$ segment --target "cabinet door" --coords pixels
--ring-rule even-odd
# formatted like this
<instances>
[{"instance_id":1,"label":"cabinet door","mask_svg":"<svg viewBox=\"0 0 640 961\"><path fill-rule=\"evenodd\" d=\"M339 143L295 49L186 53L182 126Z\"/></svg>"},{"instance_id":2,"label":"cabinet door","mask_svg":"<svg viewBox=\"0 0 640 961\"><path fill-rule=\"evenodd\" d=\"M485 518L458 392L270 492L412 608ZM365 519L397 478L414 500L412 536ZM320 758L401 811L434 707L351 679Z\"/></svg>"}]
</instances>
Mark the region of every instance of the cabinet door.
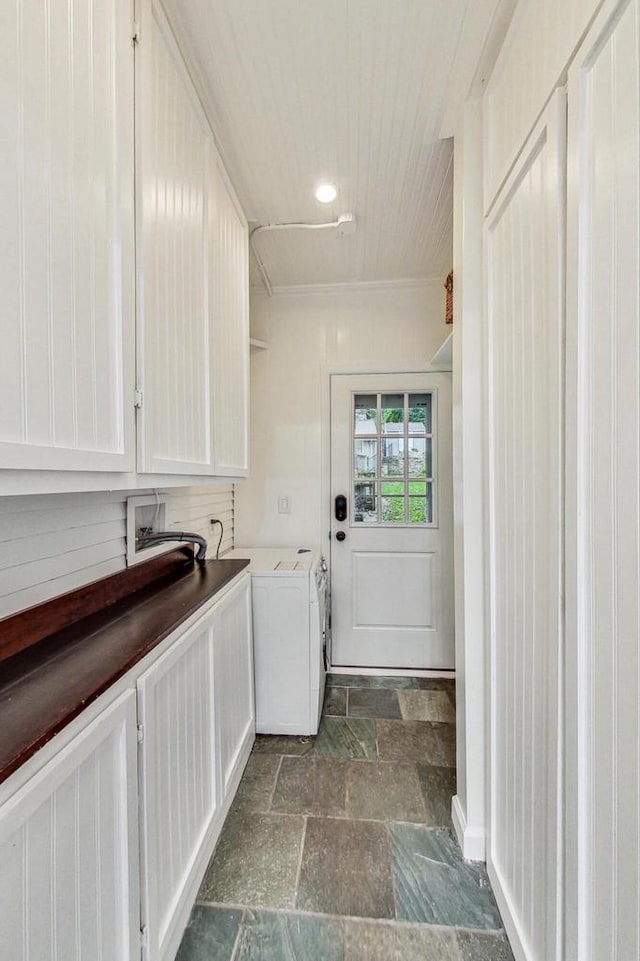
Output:
<instances>
[{"instance_id":1,"label":"cabinet door","mask_svg":"<svg viewBox=\"0 0 640 961\"><path fill-rule=\"evenodd\" d=\"M140 720L143 726L140 760L143 918L148 930L150 958L172 957L196 892L193 888L200 880L202 852L206 851L208 837L217 806L212 657L212 632L213 614L209 612L181 637L141 677L138 683Z\"/></svg>"},{"instance_id":2,"label":"cabinet door","mask_svg":"<svg viewBox=\"0 0 640 961\"><path fill-rule=\"evenodd\" d=\"M19 3L3 3L0 15L3 54L0 60L0 86L3 90L2 135L0 142L0 288L2 292L2 349L0 353L0 461L3 468L126 471L134 467L133 348L134 333L133 86L132 0L59 0L50 4L25 0Z\"/></svg>"},{"instance_id":3,"label":"cabinet door","mask_svg":"<svg viewBox=\"0 0 640 961\"><path fill-rule=\"evenodd\" d=\"M220 800L223 804L235 789L255 735L255 722L253 668L253 652L251 622L251 578L247 574L238 586L231 591L216 607L214 629L214 671L216 702L217 751L219 767Z\"/></svg>"},{"instance_id":4,"label":"cabinet door","mask_svg":"<svg viewBox=\"0 0 640 961\"><path fill-rule=\"evenodd\" d=\"M248 468L249 372L249 351L248 227L217 155L210 166L210 197L209 220L210 262L209 297L212 361L212 389L215 474L229 476L245 476Z\"/></svg>"},{"instance_id":5,"label":"cabinet door","mask_svg":"<svg viewBox=\"0 0 640 961\"><path fill-rule=\"evenodd\" d=\"M210 131L195 91L160 5L152 0L143 0L141 7L141 38L138 48L136 73L138 218L138 383L143 392L139 424L139 468L144 472L207 474L212 472L212 446L208 282L207 186L212 146Z\"/></svg>"},{"instance_id":6,"label":"cabinet door","mask_svg":"<svg viewBox=\"0 0 640 961\"><path fill-rule=\"evenodd\" d=\"M135 694L130 691L120 697L21 788L0 808L0 906L1 956L12 961L81 961L102 958L112 961L129 961L140 954L138 863Z\"/></svg>"}]
</instances>

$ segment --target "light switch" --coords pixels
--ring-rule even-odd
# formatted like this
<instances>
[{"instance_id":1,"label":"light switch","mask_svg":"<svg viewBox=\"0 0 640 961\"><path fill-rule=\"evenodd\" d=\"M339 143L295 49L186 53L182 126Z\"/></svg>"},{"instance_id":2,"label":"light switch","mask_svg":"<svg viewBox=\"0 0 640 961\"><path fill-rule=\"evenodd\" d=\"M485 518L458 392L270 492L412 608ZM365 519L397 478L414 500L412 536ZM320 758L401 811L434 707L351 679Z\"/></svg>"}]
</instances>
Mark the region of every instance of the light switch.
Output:
<instances>
[{"instance_id":1,"label":"light switch","mask_svg":"<svg viewBox=\"0 0 640 961\"><path fill-rule=\"evenodd\" d=\"M282 514L291 514L291 498L287 495L280 495L278 498L278 512Z\"/></svg>"}]
</instances>

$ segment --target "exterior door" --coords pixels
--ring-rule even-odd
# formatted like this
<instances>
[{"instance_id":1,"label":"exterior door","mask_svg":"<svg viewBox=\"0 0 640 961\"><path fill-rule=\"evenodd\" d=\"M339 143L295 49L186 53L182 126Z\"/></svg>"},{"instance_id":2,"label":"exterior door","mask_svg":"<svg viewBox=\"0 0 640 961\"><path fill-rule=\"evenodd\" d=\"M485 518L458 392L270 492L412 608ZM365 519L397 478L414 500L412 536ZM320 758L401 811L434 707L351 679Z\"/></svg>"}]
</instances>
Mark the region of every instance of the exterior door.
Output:
<instances>
[{"instance_id":1,"label":"exterior door","mask_svg":"<svg viewBox=\"0 0 640 961\"><path fill-rule=\"evenodd\" d=\"M451 444L451 375L444 373L414 373L410 374L334 375L331 379L331 544L333 665L355 667L453 669L454 663L452 475ZM340 517L340 498L344 498L344 518Z\"/></svg>"}]
</instances>

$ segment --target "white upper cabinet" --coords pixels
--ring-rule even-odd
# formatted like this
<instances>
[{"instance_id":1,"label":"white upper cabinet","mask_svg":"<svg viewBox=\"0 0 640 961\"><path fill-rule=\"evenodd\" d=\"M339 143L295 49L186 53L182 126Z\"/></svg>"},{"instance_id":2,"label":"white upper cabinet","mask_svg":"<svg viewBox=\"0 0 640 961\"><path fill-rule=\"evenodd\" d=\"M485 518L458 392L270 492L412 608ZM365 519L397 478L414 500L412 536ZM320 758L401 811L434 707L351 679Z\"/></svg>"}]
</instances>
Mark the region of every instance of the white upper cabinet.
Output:
<instances>
[{"instance_id":1,"label":"white upper cabinet","mask_svg":"<svg viewBox=\"0 0 640 961\"><path fill-rule=\"evenodd\" d=\"M223 171L204 112L160 5L152 0L141 3L141 37L137 57L138 294L138 384L143 392L138 443L140 470L146 473L243 475L247 469L248 325L248 244L246 223Z\"/></svg>"},{"instance_id":2,"label":"white upper cabinet","mask_svg":"<svg viewBox=\"0 0 640 961\"><path fill-rule=\"evenodd\" d=\"M0 466L6 468L127 471L134 467L133 354L134 307L133 90L132 0L58 0L49 4L32 1L0 4L2 119L0 146L0 286L2 293L0 372Z\"/></svg>"},{"instance_id":3,"label":"white upper cabinet","mask_svg":"<svg viewBox=\"0 0 640 961\"><path fill-rule=\"evenodd\" d=\"M207 180L212 148L211 135L195 91L160 6L150 0L141 5L141 41L137 55L138 191L139 260L138 267L138 383L143 392L139 426L139 469L145 472L204 474L212 472L208 291Z\"/></svg>"},{"instance_id":4,"label":"white upper cabinet","mask_svg":"<svg viewBox=\"0 0 640 961\"><path fill-rule=\"evenodd\" d=\"M248 239L247 225L219 159L215 157L210 168L209 238L210 250L209 306L211 331L212 369L212 388L215 474L220 475L244 476L248 469L249 363L250 350L249 339Z\"/></svg>"}]
</instances>

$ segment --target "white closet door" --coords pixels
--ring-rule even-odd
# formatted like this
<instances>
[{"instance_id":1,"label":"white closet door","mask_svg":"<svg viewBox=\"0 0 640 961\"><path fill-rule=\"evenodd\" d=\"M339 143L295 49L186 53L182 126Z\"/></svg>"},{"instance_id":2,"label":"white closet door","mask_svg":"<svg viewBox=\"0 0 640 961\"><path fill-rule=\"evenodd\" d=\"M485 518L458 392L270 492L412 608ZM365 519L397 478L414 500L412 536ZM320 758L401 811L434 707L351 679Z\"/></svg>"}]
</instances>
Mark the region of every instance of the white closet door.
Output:
<instances>
[{"instance_id":1,"label":"white closet door","mask_svg":"<svg viewBox=\"0 0 640 961\"><path fill-rule=\"evenodd\" d=\"M12 961L85 961L92 959L130 961L140 955L140 930L138 862L135 693L129 690L61 750L0 808L0 958ZM55 752L55 740L42 751Z\"/></svg>"},{"instance_id":2,"label":"white closet door","mask_svg":"<svg viewBox=\"0 0 640 961\"><path fill-rule=\"evenodd\" d=\"M637 797L640 774L640 702L638 693L640 670L640 196L639 192L640 68L640 3L636 0L605 3L570 72L569 117L567 523L567 646L568 656L567 821L567 961L636 961L640 956L640 810Z\"/></svg>"},{"instance_id":3,"label":"white closet door","mask_svg":"<svg viewBox=\"0 0 640 961\"><path fill-rule=\"evenodd\" d=\"M489 415L490 569L490 824L487 865L514 944L520 947L520 956L537 961L558 960L559 810L559 710L562 483L561 471L562 398L564 183L565 152L564 147L565 97L557 93L522 151L520 158L488 216L486 230Z\"/></svg>"},{"instance_id":4,"label":"white closet door","mask_svg":"<svg viewBox=\"0 0 640 961\"><path fill-rule=\"evenodd\" d=\"M214 156L210 169L210 198L209 221L210 263L209 304L211 328L212 373L212 389L215 474L231 476L245 476L248 470L249 370L249 321L248 242L247 224L218 157Z\"/></svg>"},{"instance_id":5,"label":"white closet door","mask_svg":"<svg viewBox=\"0 0 640 961\"><path fill-rule=\"evenodd\" d=\"M207 474L212 472L208 282L207 182L212 146L209 127L161 6L154 0L141 0L141 37L137 55L137 123L138 243L138 382L143 391L139 440L139 469L145 472Z\"/></svg>"},{"instance_id":6,"label":"white closet door","mask_svg":"<svg viewBox=\"0 0 640 961\"><path fill-rule=\"evenodd\" d=\"M134 350L133 72L132 0L26 0L0 3L2 127L0 142L0 288L2 292L0 371L0 463L3 468L126 471L134 468L133 354Z\"/></svg>"}]
</instances>

